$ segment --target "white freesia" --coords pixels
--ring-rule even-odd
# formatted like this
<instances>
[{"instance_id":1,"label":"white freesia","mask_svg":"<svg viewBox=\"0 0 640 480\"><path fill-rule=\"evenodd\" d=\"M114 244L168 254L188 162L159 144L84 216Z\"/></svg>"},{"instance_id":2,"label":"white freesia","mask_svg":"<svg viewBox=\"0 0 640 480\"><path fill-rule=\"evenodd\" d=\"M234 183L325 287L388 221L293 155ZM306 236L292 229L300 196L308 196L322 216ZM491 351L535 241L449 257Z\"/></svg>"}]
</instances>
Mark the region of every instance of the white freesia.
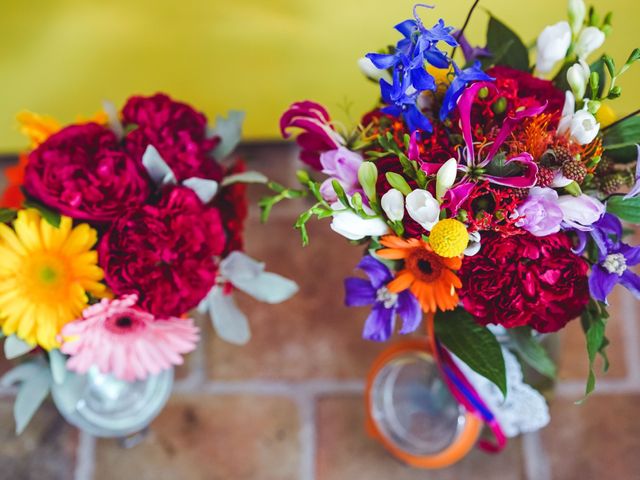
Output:
<instances>
[{"instance_id":1,"label":"white freesia","mask_svg":"<svg viewBox=\"0 0 640 480\"><path fill-rule=\"evenodd\" d=\"M465 256L473 256L477 254L480 250L481 246L481 236L479 232L473 232L469 234L469 243L467 247L463 252Z\"/></svg>"},{"instance_id":2,"label":"white freesia","mask_svg":"<svg viewBox=\"0 0 640 480\"><path fill-rule=\"evenodd\" d=\"M383 79L392 84L392 78L388 71L383 69L379 69L375 66L371 60L365 57L361 57L363 58L358 59L357 63L360 70L367 77L377 81Z\"/></svg>"},{"instance_id":3,"label":"white freesia","mask_svg":"<svg viewBox=\"0 0 640 480\"><path fill-rule=\"evenodd\" d=\"M593 52L603 45L605 38L605 34L599 28L592 26L584 28L580 34L576 43L574 51L580 59L585 59Z\"/></svg>"},{"instance_id":4,"label":"white freesia","mask_svg":"<svg viewBox=\"0 0 640 480\"><path fill-rule=\"evenodd\" d=\"M573 33L577 35L581 29L583 25L586 14L586 6L583 0L569 0L569 18L571 26Z\"/></svg>"},{"instance_id":5,"label":"white freesia","mask_svg":"<svg viewBox=\"0 0 640 480\"><path fill-rule=\"evenodd\" d=\"M539 72L544 73L549 73L557 62L564 59L571 43L572 36L570 27L568 22L563 21L552 25L548 26L542 31L537 40L537 60L536 67Z\"/></svg>"},{"instance_id":6,"label":"white freesia","mask_svg":"<svg viewBox=\"0 0 640 480\"><path fill-rule=\"evenodd\" d=\"M339 202L336 202L331 205L334 212L332 222L330 226L335 232L351 240L359 240L369 236L375 237L384 235L390 232L388 225L379 217L371 218L363 218L352 211L347 209ZM373 215L373 211L364 205L363 208L366 214Z\"/></svg>"},{"instance_id":7,"label":"white freesia","mask_svg":"<svg viewBox=\"0 0 640 480\"><path fill-rule=\"evenodd\" d=\"M404 200L404 196L399 190L392 188L383 195L381 199L381 206L388 219L394 222L403 220L405 211Z\"/></svg>"},{"instance_id":8,"label":"white freesia","mask_svg":"<svg viewBox=\"0 0 640 480\"><path fill-rule=\"evenodd\" d=\"M406 198L406 208L410 217L422 226L425 230L430 231L439 220L440 210L440 205L430 192L422 189L415 189Z\"/></svg>"},{"instance_id":9,"label":"white freesia","mask_svg":"<svg viewBox=\"0 0 640 480\"><path fill-rule=\"evenodd\" d=\"M567 90L565 93L565 100L564 104L557 130L558 134L562 135L568 132L573 116L575 112L575 98L572 92Z\"/></svg>"},{"instance_id":10,"label":"white freesia","mask_svg":"<svg viewBox=\"0 0 640 480\"><path fill-rule=\"evenodd\" d=\"M567 81L576 99L580 100L584 97L591 73L589 65L582 59L577 63L576 63L567 70Z\"/></svg>"},{"instance_id":11,"label":"white freesia","mask_svg":"<svg viewBox=\"0 0 640 480\"><path fill-rule=\"evenodd\" d=\"M583 194L578 196L566 195L559 196L557 202L563 214L563 224L569 227L584 231L591 230L593 224L599 220L605 212L605 206L596 198Z\"/></svg>"},{"instance_id":12,"label":"white freesia","mask_svg":"<svg viewBox=\"0 0 640 480\"><path fill-rule=\"evenodd\" d=\"M596 137L599 131L600 126L593 114L592 114L586 110L580 110L573 115L569 128L570 135L574 141L581 145L585 145L591 143Z\"/></svg>"},{"instance_id":13,"label":"white freesia","mask_svg":"<svg viewBox=\"0 0 640 480\"><path fill-rule=\"evenodd\" d=\"M436 197L440 202L447 191L454 184L456 177L458 164L456 158L449 158L440 168L437 173L436 180Z\"/></svg>"}]
</instances>

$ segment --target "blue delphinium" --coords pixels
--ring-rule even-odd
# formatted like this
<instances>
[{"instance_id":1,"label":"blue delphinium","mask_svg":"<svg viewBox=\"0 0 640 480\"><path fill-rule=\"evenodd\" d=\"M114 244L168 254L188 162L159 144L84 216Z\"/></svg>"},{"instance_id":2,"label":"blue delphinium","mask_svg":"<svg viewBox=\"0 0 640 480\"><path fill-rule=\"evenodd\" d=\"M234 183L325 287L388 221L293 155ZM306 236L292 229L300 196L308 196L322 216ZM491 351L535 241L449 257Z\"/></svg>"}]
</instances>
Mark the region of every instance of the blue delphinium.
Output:
<instances>
[{"instance_id":1,"label":"blue delphinium","mask_svg":"<svg viewBox=\"0 0 640 480\"><path fill-rule=\"evenodd\" d=\"M456 106L459 98L469 83L476 81L493 81L494 79L484 72L481 68L480 62L476 61L472 66L461 71L455 63L453 63L455 75L445 94L440 112L440 120L444 121Z\"/></svg>"}]
</instances>

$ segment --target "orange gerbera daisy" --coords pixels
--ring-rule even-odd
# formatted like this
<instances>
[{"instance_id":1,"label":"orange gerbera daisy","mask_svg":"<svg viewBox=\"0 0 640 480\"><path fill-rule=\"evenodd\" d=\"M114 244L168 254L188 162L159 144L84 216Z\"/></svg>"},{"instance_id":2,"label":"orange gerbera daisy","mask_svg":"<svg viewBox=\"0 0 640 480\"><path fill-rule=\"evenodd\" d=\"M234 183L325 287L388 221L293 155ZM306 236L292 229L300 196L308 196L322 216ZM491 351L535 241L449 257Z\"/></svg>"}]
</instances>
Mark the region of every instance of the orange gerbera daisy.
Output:
<instances>
[{"instance_id":1,"label":"orange gerbera daisy","mask_svg":"<svg viewBox=\"0 0 640 480\"><path fill-rule=\"evenodd\" d=\"M458 302L457 288L461 288L461 282L454 272L461 267L461 257L445 258L434 253L428 243L420 239L414 238L405 240L396 236L390 235L381 238L380 242L383 246L388 247L377 251L376 254L382 258L393 260L404 260L404 268L397 273L395 279L387 285L389 291L395 293L410 289L411 293L417 298L425 313L435 313L437 309L443 310L452 310L457 306Z\"/></svg>"}]
</instances>

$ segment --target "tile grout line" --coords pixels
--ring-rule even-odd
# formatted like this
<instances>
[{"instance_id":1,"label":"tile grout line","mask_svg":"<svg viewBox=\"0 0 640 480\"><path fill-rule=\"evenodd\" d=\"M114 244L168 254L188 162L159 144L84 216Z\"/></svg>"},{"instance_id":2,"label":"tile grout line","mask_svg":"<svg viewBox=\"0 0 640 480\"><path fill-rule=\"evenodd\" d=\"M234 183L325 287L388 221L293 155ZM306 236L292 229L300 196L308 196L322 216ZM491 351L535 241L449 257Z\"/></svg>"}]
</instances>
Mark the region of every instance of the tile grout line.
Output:
<instances>
[{"instance_id":1,"label":"tile grout line","mask_svg":"<svg viewBox=\"0 0 640 480\"><path fill-rule=\"evenodd\" d=\"M624 335L624 345L627 375L629 382L640 389L640 351L638 347L638 342L640 339L640 334L637 324L638 318L635 306L635 299L626 291L622 300L622 311L625 312L622 319L622 324Z\"/></svg>"},{"instance_id":2,"label":"tile grout line","mask_svg":"<svg viewBox=\"0 0 640 480\"><path fill-rule=\"evenodd\" d=\"M300 422L299 434L300 450L299 458L300 462L299 468L300 480L315 480L315 475L317 448L316 406L316 396L300 393L293 396L298 407L298 411Z\"/></svg>"},{"instance_id":3,"label":"tile grout line","mask_svg":"<svg viewBox=\"0 0 640 480\"><path fill-rule=\"evenodd\" d=\"M95 457L96 439L91 435L83 431L79 431L79 439L76 451L76 464L74 472L74 480L93 480L95 467Z\"/></svg>"},{"instance_id":4,"label":"tile grout line","mask_svg":"<svg viewBox=\"0 0 640 480\"><path fill-rule=\"evenodd\" d=\"M524 461L525 475L528 480L551 480L552 477L548 454L544 448L540 436L540 431L522 434L522 450Z\"/></svg>"}]
</instances>

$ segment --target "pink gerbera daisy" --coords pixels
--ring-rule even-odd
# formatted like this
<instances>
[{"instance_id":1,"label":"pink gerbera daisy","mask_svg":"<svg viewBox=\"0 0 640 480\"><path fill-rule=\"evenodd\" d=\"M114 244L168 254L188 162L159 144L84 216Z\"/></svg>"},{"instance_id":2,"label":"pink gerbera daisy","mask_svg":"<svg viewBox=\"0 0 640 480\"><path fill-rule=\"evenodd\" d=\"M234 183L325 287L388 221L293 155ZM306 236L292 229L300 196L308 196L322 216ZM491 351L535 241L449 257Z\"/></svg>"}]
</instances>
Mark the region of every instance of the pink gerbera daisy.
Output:
<instances>
[{"instance_id":1,"label":"pink gerbera daisy","mask_svg":"<svg viewBox=\"0 0 640 480\"><path fill-rule=\"evenodd\" d=\"M182 355L194 350L199 338L198 329L191 319L183 319L174 317L158 318L136 306L138 299L135 294L112 300L104 299L100 302L83 310L83 318L67 324L62 331L62 352L71 356L67 363L67 369L85 374L95 364L103 374L109 373L124 381L143 380L149 376L183 363Z\"/></svg>"}]
</instances>

